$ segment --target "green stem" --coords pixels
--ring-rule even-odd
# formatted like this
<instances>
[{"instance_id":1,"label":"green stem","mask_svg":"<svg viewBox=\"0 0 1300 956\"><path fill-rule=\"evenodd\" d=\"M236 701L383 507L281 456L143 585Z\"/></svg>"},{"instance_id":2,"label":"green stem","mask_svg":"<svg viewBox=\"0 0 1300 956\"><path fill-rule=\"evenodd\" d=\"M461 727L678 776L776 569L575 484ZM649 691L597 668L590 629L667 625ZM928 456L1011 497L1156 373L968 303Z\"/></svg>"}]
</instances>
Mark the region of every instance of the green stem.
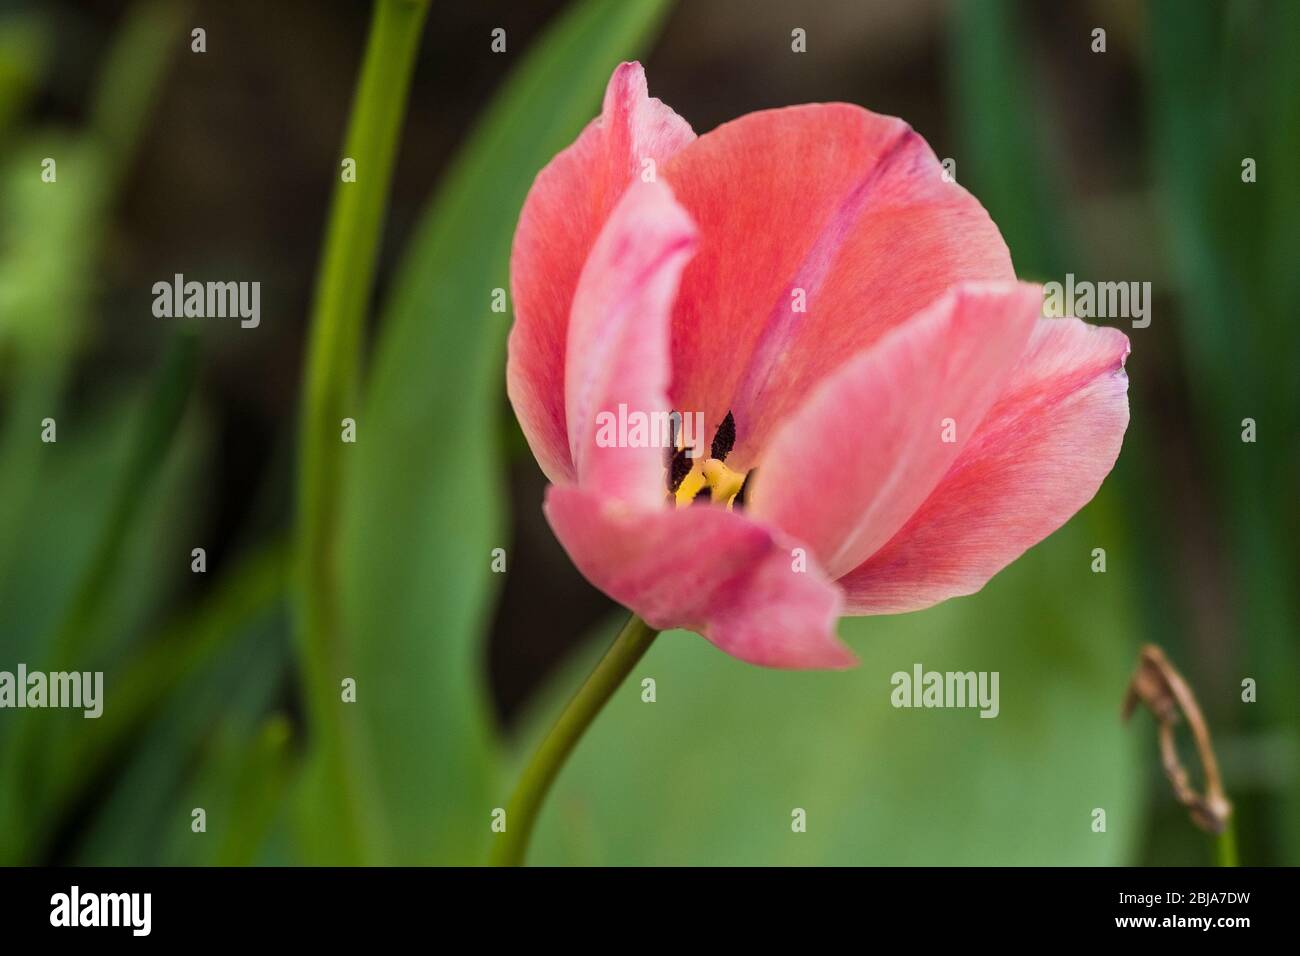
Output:
<instances>
[{"instance_id":1,"label":"green stem","mask_svg":"<svg viewBox=\"0 0 1300 956\"><path fill-rule=\"evenodd\" d=\"M1239 867L1237 845L1235 831L1235 823L1233 817L1229 816L1224 830L1216 838L1216 845L1217 865L1221 867Z\"/></svg>"},{"instance_id":2,"label":"green stem","mask_svg":"<svg viewBox=\"0 0 1300 956\"><path fill-rule=\"evenodd\" d=\"M513 866L522 865L540 807L565 761L585 731L631 670L643 656L659 632L633 614L602 659L562 712L557 722L534 754L522 775L507 808L505 832L498 836L491 860L493 866Z\"/></svg>"},{"instance_id":3,"label":"green stem","mask_svg":"<svg viewBox=\"0 0 1300 956\"><path fill-rule=\"evenodd\" d=\"M377 0L342 157L355 161L355 181L344 180L340 163L321 260L311 325L301 419L298 494L296 635L303 666L307 710L324 765L326 784L340 831L338 846L344 859L361 860L365 852L358 792L364 772L357 765L357 739L341 716L339 682L349 675L338 602L337 543L345 446L341 439L341 420L357 417L357 383L364 320L373 282L397 146L428 0Z\"/></svg>"}]
</instances>

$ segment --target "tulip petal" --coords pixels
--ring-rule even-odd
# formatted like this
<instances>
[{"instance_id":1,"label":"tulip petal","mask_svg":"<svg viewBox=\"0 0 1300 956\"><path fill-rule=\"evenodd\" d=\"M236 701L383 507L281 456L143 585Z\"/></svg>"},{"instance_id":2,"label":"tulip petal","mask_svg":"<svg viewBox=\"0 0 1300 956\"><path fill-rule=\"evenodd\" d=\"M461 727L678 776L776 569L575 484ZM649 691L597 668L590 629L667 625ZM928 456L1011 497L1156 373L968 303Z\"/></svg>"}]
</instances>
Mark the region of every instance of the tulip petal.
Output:
<instances>
[{"instance_id":1,"label":"tulip petal","mask_svg":"<svg viewBox=\"0 0 1300 956\"><path fill-rule=\"evenodd\" d=\"M701 136L663 165L662 175L697 224L701 238L699 251L684 275L673 321L674 378L670 394L677 408L701 411L714 426L731 410L737 427L736 464L746 468L778 424L823 377L937 299L949 286L966 279L1015 280L1006 244L978 201L950 179L925 141L904 122L845 104L816 104L752 113Z\"/></svg>"},{"instance_id":2,"label":"tulip petal","mask_svg":"<svg viewBox=\"0 0 1300 956\"><path fill-rule=\"evenodd\" d=\"M854 568L892 538L940 482L1004 388L1025 346L1041 308L1042 294L1038 285L1001 283L963 283L872 347L840 366L777 431L759 461L755 484L746 502L755 516L808 543L832 579Z\"/></svg>"},{"instance_id":3,"label":"tulip petal","mask_svg":"<svg viewBox=\"0 0 1300 956\"><path fill-rule=\"evenodd\" d=\"M905 526L881 550L838 582L847 592L848 613L867 614L917 610L954 596L973 593L1022 553L1060 527L1092 498L1116 460L1128 422L1127 377L1123 365L1129 349L1124 333L1068 319L1040 319L1006 389L944 479Z\"/></svg>"},{"instance_id":4,"label":"tulip petal","mask_svg":"<svg viewBox=\"0 0 1300 956\"><path fill-rule=\"evenodd\" d=\"M680 509L638 509L579 487L549 487L544 509L556 535L580 571L603 592L634 611L659 630L681 626L701 634L726 653L757 665L785 668L844 668L856 663L853 655L834 635L841 602L839 591L809 559L803 571L794 551L799 545L739 513L712 506Z\"/></svg>"},{"instance_id":5,"label":"tulip petal","mask_svg":"<svg viewBox=\"0 0 1300 956\"><path fill-rule=\"evenodd\" d=\"M578 483L630 503L649 507L662 506L666 495L665 449L672 447L667 392L670 376L670 318L678 281L694 246L694 226L662 183L636 183L623 195L590 252L575 293L568 335L565 400L570 452Z\"/></svg>"},{"instance_id":6,"label":"tulip petal","mask_svg":"<svg viewBox=\"0 0 1300 956\"><path fill-rule=\"evenodd\" d=\"M658 100L648 96L644 72L638 63L624 63L614 70L606 91L601 116L591 122L573 144L559 154L539 173L523 206L511 253L511 284L516 319L510 336L507 375L508 393L523 431L542 470L551 481L574 480L563 405L566 343L571 303L584 262L609 213L640 172L644 158L660 164L695 137L688 124Z\"/></svg>"}]
</instances>

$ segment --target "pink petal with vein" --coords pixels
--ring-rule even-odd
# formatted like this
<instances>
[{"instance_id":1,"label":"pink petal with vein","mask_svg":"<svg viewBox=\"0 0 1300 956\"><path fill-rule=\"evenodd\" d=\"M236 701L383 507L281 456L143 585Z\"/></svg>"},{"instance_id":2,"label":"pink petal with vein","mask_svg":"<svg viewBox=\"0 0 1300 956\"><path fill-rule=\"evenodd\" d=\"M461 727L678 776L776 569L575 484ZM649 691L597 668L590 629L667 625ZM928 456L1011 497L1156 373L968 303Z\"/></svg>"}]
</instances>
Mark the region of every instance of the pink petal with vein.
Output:
<instances>
[{"instance_id":1,"label":"pink petal with vein","mask_svg":"<svg viewBox=\"0 0 1300 956\"><path fill-rule=\"evenodd\" d=\"M823 383L780 428L762 455L749 503L754 515L809 543L832 578L851 570L886 543L938 485L1003 389L1041 311L1042 289L1031 284L965 283L843 365Z\"/></svg>"},{"instance_id":2,"label":"pink petal with vein","mask_svg":"<svg viewBox=\"0 0 1300 956\"><path fill-rule=\"evenodd\" d=\"M848 614L909 612L980 589L993 575L1066 522L1093 497L1116 460L1128 422L1127 377L1122 366L1130 348L1124 333L1070 319L1039 319L1009 385L946 476L908 523L877 553L838 582L847 594Z\"/></svg>"},{"instance_id":3,"label":"pink petal with vein","mask_svg":"<svg viewBox=\"0 0 1300 956\"><path fill-rule=\"evenodd\" d=\"M947 182L934 152L905 122L844 104L817 104L751 113L701 136L663 165L662 175L699 227L701 247L684 275L674 318L674 379L670 394L677 408L703 411L711 427L732 410L739 431L734 462L746 468L772 432L820 379L939 297L950 285L965 279L1015 280L1006 244L980 204L955 182Z\"/></svg>"}]
</instances>

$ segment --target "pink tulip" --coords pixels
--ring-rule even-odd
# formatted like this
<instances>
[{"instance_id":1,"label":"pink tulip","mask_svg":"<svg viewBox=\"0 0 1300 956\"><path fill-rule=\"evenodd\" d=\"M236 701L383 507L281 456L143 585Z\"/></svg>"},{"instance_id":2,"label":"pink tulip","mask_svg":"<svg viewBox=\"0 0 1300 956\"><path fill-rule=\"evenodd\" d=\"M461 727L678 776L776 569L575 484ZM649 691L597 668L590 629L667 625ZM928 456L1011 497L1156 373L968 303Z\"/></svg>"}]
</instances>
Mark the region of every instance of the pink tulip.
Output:
<instances>
[{"instance_id":1,"label":"pink tulip","mask_svg":"<svg viewBox=\"0 0 1300 956\"><path fill-rule=\"evenodd\" d=\"M508 389L523 431L550 482L544 512L574 563L593 584L659 629L687 627L739 659L778 668L840 668L856 660L834 633L838 616L911 611L976 590L1090 501L1117 458L1128 419L1125 334L1072 319L1041 319L1041 287L1017 282L1006 245L982 206L945 173L926 142L904 122L846 104L815 104L751 113L698 138L674 111L649 95L641 65L625 62L611 76L601 115L539 174L523 207L510 263L516 318L509 345ZM702 413L709 436L685 450L598 441L598 417L621 408L648 413Z\"/></svg>"}]
</instances>

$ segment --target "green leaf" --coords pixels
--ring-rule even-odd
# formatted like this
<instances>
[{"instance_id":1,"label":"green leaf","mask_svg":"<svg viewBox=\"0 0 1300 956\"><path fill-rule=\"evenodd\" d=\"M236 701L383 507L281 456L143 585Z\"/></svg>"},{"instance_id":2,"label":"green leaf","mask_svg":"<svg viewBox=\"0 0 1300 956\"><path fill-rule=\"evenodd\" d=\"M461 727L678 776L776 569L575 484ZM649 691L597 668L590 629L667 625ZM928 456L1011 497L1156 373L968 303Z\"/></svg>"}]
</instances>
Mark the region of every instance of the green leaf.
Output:
<instances>
[{"instance_id":1,"label":"green leaf","mask_svg":"<svg viewBox=\"0 0 1300 956\"><path fill-rule=\"evenodd\" d=\"M54 454L57 446L40 441L42 422L49 417L59 422L63 390L83 331L89 296L88 276L92 275L105 213L105 193L96 173L106 161L104 151L65 136L43 135L16 151L0 170L0 354L8 359L2 421L0 425L0 580L9 574L16 558L14 548L20 527L36 501L40 471ZM40 173L42 157L59 156L60 182L42 183Z\"/></svg>"},{"instance_id":2,"label":"green leaf","mask_svg":"<svg viewBox=\"0 0 1300 956\"><path fill-rule=\"evenodd\" d=\"M37 473L49 447L30 440L32 424L57 415L70 366L82 341L90 296L90 282L104 233L108 205L127 165L160 82L175 31L187 6L155 1L134 6L112 44L94 87L99 94L89 134L41 133L21 142L0 168L0 355L12 348L12 374L0 436L0 578L9 572L16 526L33 501ZM25 88L42 57L47 32L40 20L7 18L0 26L0 130L5 124L6 97L19 95L5 85ZM57 156L56 181L44 181L42 162Z\"/></svg>"},{"instance_id":3,"label":"green leaf","mask_svg":"<svg viewBox=\"0 0 1300 956\"><path fill-rule=\"evenodd\" d=\"M245 862L263 836L275 799L287 783L279 720L264 717L282 689L289 659L285 608L279 600L280 582L266 574L254 576L251 565L224 597L207 606L193 625L201 641L205 632L220 641L216 660L171 685L162 712L134 742L112 787L95 806L96 812L78 846L75 861L79 865L157 865L210 864L236 857ZM196 806L207 810L207 833L200 835L191 831L191 812Z\"/></svg>"},{"instance_id":4,"label":"green leaf","mask_svg":"<svg viewBox=\"0 0 1300 956\"><path fill-rule=\"evenodd\" d=\"M205 788L197 790L195 799L205 799L205 793L218 792L224 783L229 793L218 806L224 811L225 827L215 853L215 864L222 866L251 865L261 858L266 837L276 819L294 767L293 758L289 748L292 727L283 715L273 715L254 732L231 733L229 766L217 765L201 780Z\"/></svg>"},{"instance_id":5,"label":"green leaf","mask_svg":"<svg viewBox=\"0 0 1300 956\"><path fill-rule=\"evenodd\" d=\"M1237 637L1240 675L1222 684L1222 696L1203 701L1217 738L1233 722L1300 743L1300 715L1289 695L1261 695L1258 707L1234 706L1239 676L1294 673L1300 666L1294 639L1300 619L1295 582L1300 575L1300 511L1293 506L1300 476L1300 378L1295 373L1293 319L1300 245L1295 158L1300 142L1300 91L1295 46L1300 10L1288 1L1191 6L1159 0L1151 5L1150 70L1153 160L1170 247L1171 273L1179 310L1176 319L1198 444L1205 448L1203 483L1212 486L1223 540L1217 572L1232 598L1233 625L1224 637ZM1231 776L1225 786L1242 808L1243 858L1248 862L1293 862L1300 854L1300 789L1293 784L1279 800L1271 793L1257 805L1247 804ZM1256 444L1241 441L1243 419L1254 419L1260 432ZM1256 160L1256 182L1243 181L1243 161Z\"/></svg>"},{"instance_id":6,"label":"green leaf","mask_svg":"<svg viewBox=\"0 0 1300 956\"><path fill-rule=\"evenodd\" d=\"M132 438L130 455L108 490L112 507L102 528L98 530L95 553L50 650L53 671L69 668L93 650L106 605L111 601L113 585L120 575L119 565L137 518L150 501L153 483L158 479L180 428L197 373L198 343L195 329L178 331L146 396L146 402Z\"/></svg>"},{"instance_id":7,"label":"green leaf","mask_svg":"<svg viewBox=\"0 0 1300 956\"><path fill-rule=\"evenodd\" d=\"M492 548L507 547L499 424L503 412L502 363L508 317L490 311L493 288L508 288L509 240L533 176L596 114L604 85L616 64L644 50L669 6L661 1L584 0L550 28L512 73L444 180L402 261L382 324L346 484L343 545L344 619L359 688L357 705L383 804L382 860L403 863L482 861L493 802L497 795L482 648L495 588L490 566Z\"/></svg>"},{"instance_id":8,"label":"green leaf","mask_svg":"<svg viewBox=\"0 0 1300 956\"><path fill-rule=\"evenodd\" d=\"M117 184L129 166L143 139L143 131L162 90L162 81L175 58L185 47L184 32L191 20L193 4L185 0L137 0L128 11L114 37L91 93L90 121L93 131L108 148L112 163L101 172Z\"/></svg>"},{"instance_id":9,"label":"green leaf","mask_svg":"<svg viewBox=\"0 0 1300 956\"><path fill-rule=\"evenodd\" d=\"M52 32L47 22L40 16L32 13L6 14L0 20L0 137L6 137L10 125L26 106L48 64Z\"/></svg>"},{"instance_id":10,"label":"green leaf","mask_svg":"<svg viewBox=\"0 0 1300 956\"><path fill-rule=\"evenodd\" d=\"M861 656L859 668L841 673L797 673L756 668L726 657L693 633L671 632L662 635L580 744L543 813L530 861L535 864L1106 865L1130 861L1142 824L1138 733L1121 725L1118 711L1132 663L1110 576L1089 573L1087 547L1072 527L1020 560L977 595L908 615L845 620L841 633ZM998 671L999 714L986 720L973 709L894 708L891 675L919 664L931 671ZM559 678L548 703L540 708L527 739L535 741L580 678L585 661ZM642 679L655 679L656 702L642 702ZM792 832L792 811L806 811L807 832ZM1106 810L1106 833L1092 832L1095 808Z\"/></svg>"},{"instance_id":11,"label":"green leaf","mask_svg":"<svg viewBox=\"0 0 1300 956\"><path fill-rule=\"evenodd\" d=\"M286 591L287 549L279 541L243 559L202 602L171 623L161 634L106 663L105 684L112 688L113 705L99 718L80 728L71 745L49 758L50 792L57 806L98 771L128 738L169 699L177 687L200 673L222 654L262 616L284 599Z\"/></svg>"},{"instance_id":12,"label":"green leaf","mask_svg":"<svg viewBox=\"0 0 1300 956\"><path fill-rule=\"evenodd\" d=\"M104 402L107 409L60 421L59 438L39 471L39 490L11 544L17 559L0 583L0 660L27 662L34 669L46 669L57 652L53 638L67 629L73 607L81 601L95 627L83 630L92 642L72 652L73 670L105 670L107 693L116 700L119 654L136 643L187 568L192 495L200 474L201 434L194 427L183 427L166 459L148 462L148 488L136 488L144 497L131 520L112 532L124 498L111 492L131 486L127 474L142 478L142 435L165 411L147 401L158 396L155 391L124 402ZM41 710L18 712L0 725L0 829L15 835L0 848L6 860L39 850L71 794L67 772L73 753L124 714L110 702L103 718L86 722L77 711ZM80 771L104 756L97 752L89 762L73 766ZM147 684L136 689L147 695L159 689ZM95 583L111 573L113 585Z\"/></svg>"},{"instance_id":13,"label":"green leaf","mask_svg":"<svg viewBox=\"0 0 1300 956\"><path fill-rule=\"evenodd\" d=\"M1018 28L1018 6L1010 0L988 0L982 3L956 5L950 20L950 53L953 97L958 105L957 122L961 148L958 177L985 205L1005 237L1020 275L1038 279L1058 273L1069 252L1069 240L1062 237L1062 219L1068 224L1069 212L1059 198L1060 188L1047 171L1053 166L1043 161L1050 153L1049 134L1054 121L1028 94L1035 86ZM1042 215L1052 209L1051 219Z\"/></svg>"}]
</instances>

